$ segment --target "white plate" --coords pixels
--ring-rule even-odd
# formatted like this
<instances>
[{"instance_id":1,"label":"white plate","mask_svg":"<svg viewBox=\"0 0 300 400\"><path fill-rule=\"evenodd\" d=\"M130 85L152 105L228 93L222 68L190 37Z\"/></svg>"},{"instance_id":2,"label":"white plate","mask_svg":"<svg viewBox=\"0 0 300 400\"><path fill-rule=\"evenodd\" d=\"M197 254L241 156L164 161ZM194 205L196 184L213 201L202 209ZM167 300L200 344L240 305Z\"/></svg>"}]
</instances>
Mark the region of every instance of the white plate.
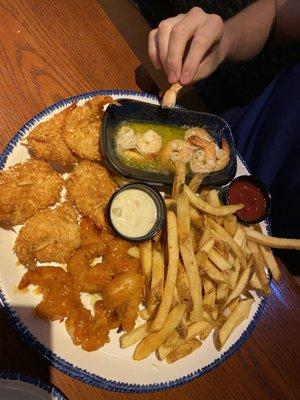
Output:
<instances>
[{"instance_id":1,"label":"white plate","mask_svg":"<svg viewBox=\"0 0 300 400\"><path fill-rule=\"evenodd\" d=\"M26 376L19 374L8 373L0 373L0 399L3 400L66 400L66 398L55 388L51 385L34 378Z\"/></svg>"},{"instance_id":2,"label":"white plate","mask_svg":"<svg viewBox=\"0 0 300 400\"><path fill-rule=\"evenodd\" d=\"M25 342L36 349L41 355L45 357L58 369L89 384L101 387L108 390L130 392L142 392L159 391L180 385L202 375L223 362L245 342L253 330L264 307L265 300L254 295L255 299L249 318L240 325L231 336L221 351L216 351L211 334L199 350L187 357L171 365L158 361L154 355L142 361L136 362L131 359L133 348L121 350L118 343L118 334L112 331L110 335L110 342L98 351L89 353L74 345L63 324L56 321L52 323L46 323L34 316L33 310L41 298L32 291L25 293L18 292L16 288L26 268L17 265L17 259L12 250L19 227L14 230L8 231L0 229L0 246L1 262L0 279L1 285L0 298L13 326L17 329ZM111 95L115 98L129 98L157 104L157 97L141 93L129 91L95 91L61 101L44 110L27 123L14 137L8 145L0 159L0 168L5 168L30 158L25 146L21 145L20 141L37 123L46 119L68 105L75 100L85 100L97 95ZM249 174L245 164L238 156L237 175ZM267 225L262 224L263 229L266 233Z\"/></svg>"}]
</instances>

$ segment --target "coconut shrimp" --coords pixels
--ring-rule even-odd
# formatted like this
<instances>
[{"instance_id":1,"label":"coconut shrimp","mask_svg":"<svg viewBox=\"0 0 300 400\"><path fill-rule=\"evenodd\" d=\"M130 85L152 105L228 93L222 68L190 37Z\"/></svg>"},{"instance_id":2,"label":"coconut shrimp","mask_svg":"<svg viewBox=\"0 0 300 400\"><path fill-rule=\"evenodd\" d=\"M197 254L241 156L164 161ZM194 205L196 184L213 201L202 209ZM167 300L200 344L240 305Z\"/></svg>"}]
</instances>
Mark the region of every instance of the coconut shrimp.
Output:
<instances>
[{"instance_id":1,"label":"coconut shrimp","mask_svg":"<svg viewBox=\"0 0 300 400\"><path fill-rule=\"evenodd\" d=\"M182 85L178 82L174 84L173 84L165 93L162 100L162 107L165 108L171 108L175 107L177 97L178 93L182 88Z\"/></svg>"},{"instance_id":2,"label":"coconut shrimp","mask_svg":"<svg viewBox=\"0 0 300 400\"><path fill-rule=\"evenodd\" d=\"M175 163L180 162L180 163L187 164L190 160L195 147L188 142L183 140L178 139L174 139L166 144L162 152L161 158L161 162L163 170L167 172L170 166L170 161Z\"/></svg>"},{"instance_id":3,"label":"coconut shrimp","mask_svg":"<svg viewBox=\"0 0 300 400\"><path fill-rule=\"evenodd\" d=\"M162 137L156 132L152 130L148 130L143 133L143 134L138 136L137 139L137 145L136 147L139 152L146 155L154 155L158 153L161 149L162 145Z\"/></svg>"},{"instance_id":4,"label":"coconut shrimp","mask_svg":"<svg viewBox=\"0 0 300 400\"><path fill-rule=\"evenodd\" d=\"M116 139L116 143L117 151L118 153L122 153L126 150L136 148L138 140L136 135L133 129L127 126L122 126L118 132Z\"/></svg>"}]
</instances>

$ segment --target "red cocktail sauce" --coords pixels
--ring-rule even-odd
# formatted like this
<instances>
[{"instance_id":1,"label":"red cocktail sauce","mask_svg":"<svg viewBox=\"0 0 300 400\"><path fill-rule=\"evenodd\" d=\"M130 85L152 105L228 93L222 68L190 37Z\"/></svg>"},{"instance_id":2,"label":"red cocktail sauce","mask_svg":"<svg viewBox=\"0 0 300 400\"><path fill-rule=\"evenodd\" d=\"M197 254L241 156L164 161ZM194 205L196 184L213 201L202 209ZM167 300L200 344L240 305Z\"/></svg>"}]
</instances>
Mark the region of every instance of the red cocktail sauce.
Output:
<instances>
[{"instance_id":1,"label":"red cocktail sauce","mask_svg":"<svg viewBox=\"0 0 300 400\"><path fill-rule=\"evenodd\" d=\"M230 185L228 192L228 204L236 204L240 203L244 204L244 208L240 210L235 213L239 218L247 222L251 222L255 221L259 219L265 214L267 205L265 197L259 188L253 184L247 181L237 180Z\"/></svg>"}]
</instances>

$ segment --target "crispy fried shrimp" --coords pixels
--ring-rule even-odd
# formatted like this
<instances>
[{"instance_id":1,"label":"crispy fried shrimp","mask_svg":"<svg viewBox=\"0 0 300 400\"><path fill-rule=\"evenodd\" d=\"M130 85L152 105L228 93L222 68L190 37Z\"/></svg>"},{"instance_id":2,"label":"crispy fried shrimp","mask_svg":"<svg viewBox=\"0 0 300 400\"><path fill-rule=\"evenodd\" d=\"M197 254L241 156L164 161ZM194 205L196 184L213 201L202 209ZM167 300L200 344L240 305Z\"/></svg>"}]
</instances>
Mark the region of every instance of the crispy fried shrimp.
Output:
<instances>
[{"instance_id":1,"label":"crispy fried shrimp","mask_svg":"<svg viewBox=\"0 0 300 400\"><path fill-rule=\"evenodd\" d=\"M135 259L130 259L127 254L129 243L122 239L116 237L104 231L95 236L96 229L95 225L93 234L91 234L93 223L85 221L84 224L90 231L89 236L89 240L82 238L81 244L81 248L76 250L74 254L68 262L68 270L76 280L83 292L94 293L101 293L106 283L121 273L129 271L138 272L140 269L140 261ZM102 262L97 262L101 258Z\"/></svg>"},{"instance_id":2,"label":"crispy fried shrimp","mask_svg":"<svg viewBox=\"0 0 300 400\"><path fill-rule=\"evenodd\" d=\"M39 317L45 320L54 320L61 319L68 316L71 311L80 305L80 294L73 277L60 267L54 267L49 266L45 267L40 267L26 272L19 284L18 289L22 290L32 284L39 286L40 290L43 295L43 300L36 306L36 312Z\"/></svg>"},{"instance_id":3,"label":"crispy fried shrimp","mask_svg":"<svg viewBox=\"0 0 300 400\"><path fill-rule=\"evenodd\" d=\"M161 150L162 144L162 137L156 132L152 130L148 130L143 133L143 134L138 136L137 139L137 149L141 154L148 155L155 155Z\"/></svg>"},{"instance_id":4,"label":"crispy fried shrimp","mask_svg":"<svg viewBox=\"0 0 300 400\"><path fill-rule=\"evenodd\" d=\"M170 167L170 163L173 162L173 163L180 162L184 164L188 163L192 155L194 148L191 144L183 140L178 139L174 139L166 144L162 150L161 159L161 164L164 171L168 172Z\"/></svg>"},{"instance_id":5,"label":"crispy fried shrimp","mask_svg":"<svg viewBox=\"0 0 300 400\"><path fill-rule=\"evenodd\" d=\"M18 164L9 168L5 171L0 171L0 223L6 225L10 226L23 223L29 218L38 212L38 211L56 203L59 199L63 184L63 180L55 171L50 168L48 164L41 160L31 160Z\"/></svg>"},{"instance_id":6,"label":"crispy fried shrimp","mask_svg":"<svg viewBox=\"0 0 300 400\"><path fill-rule=\"evenodd\" d=\"M46 121L39 124L30 132L27 138L27 147L34 153L36 157L46 160L58 162L63 165L72 165L76 163L77 159L65 142L62 137L63 127L68 114L77 106L73 104L66 108Z\"/></svg>"},{"instance_id":7,"label":"crispy fried shrimp","mask_svg":"<svg viewBox=\"0 0 300 400\"><path fill-rule=\"evenodd\" d=\"M63 203L53 210L49 209L40 211L34 216L27 221L20 231L14 246L14 250L20 262L29 267L35 266L36 262L58 262L63 263L67 262L76 249L80 246L80 228L77 222L77 211L67 203Z\"/></svg>"},{"instance_id":8,"label":"crispy fried shrimp","mask_svg":"<svg viewBox=\"0 0 300 400\"><path fill-rule=\"evenodd\" d=\"M97 350L105 344L109 342L110 319L108 311L103 308L101 301L97 301L95 304L95 315L93 317L90 311L86 309L82 306L72 311L65 323L67 330L71 337L74 344L77 345L81 345L82 349L86 351L93 351Z\"/></svg>"},{"instance_id":9,"label":"crispy fried shrimp","mask_svg":"<svg viewBox=\"0 0 300 400\"><path fill-rule=\"evenodd\" d=\"M141 299L143 280L142 275L132 272L126 272L119 275L109 282L108 282L103 291L103 305L105 309L112 311L116 311L123 329L126 331L133 329L137 317L138 309Z\"/></svg>"},{"instance_id":10,"label":"crispy fried shrimp","mask_svg":"<svg viewBox=\"0 0 300 400\"><path fill-rule=\"evenodd\" d=\"M107 228L105 221L104 210L111 196L117 187L115 183L108 173L107 169L96 163L86 160L79 163L70 174L66 183L67 193L67 197L76 207L81 214L88 217L100 228Z\"/></svg>"},{"instance_id":11,"label":"crispy fried shrimp","mask_svg":"<svg viewBox=\"0 0 300 400\"><path fill-rule=\"evenodd\" d=\"M162 100L162 107L165 108L171 108L175 107L176 102L178 93L182 88L183 86L178 82L174 84L165 92L165 93Z\"/></svg>"},{"instance_id":12,"label":"crispy fried shrimp","mask_svg":"<svg viewBox=\"0 0 300 400\"><path fill-rule=\"evenodd\" d=\"M63 138L68 146L75 154L84 159L88 159L94 161L100 161L101 159L99 139L101 123L103 114L103 106L108 103L113 103L113 98L106 96L97 96L88 101L82 106L78 106L71 110L66 119L63 131Z\"/></svg>"}]
</instances>

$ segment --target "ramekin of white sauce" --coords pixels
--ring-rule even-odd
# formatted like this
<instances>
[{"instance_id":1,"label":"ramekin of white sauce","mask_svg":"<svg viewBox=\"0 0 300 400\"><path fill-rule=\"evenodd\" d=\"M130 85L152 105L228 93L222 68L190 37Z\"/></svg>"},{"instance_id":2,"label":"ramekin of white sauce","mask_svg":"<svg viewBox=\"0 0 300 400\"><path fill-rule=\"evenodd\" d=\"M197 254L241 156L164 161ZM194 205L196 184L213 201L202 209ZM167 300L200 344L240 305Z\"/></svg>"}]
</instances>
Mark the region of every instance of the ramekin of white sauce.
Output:
<instances>
[{"instance_id":1,"label":"ramekin of white sauce","mask_svg":"<svg viewBox=\"0 0 300 400\"><path fill-rule=\"evenodd\" d=\"M132 183L121 187L112 196L108 205L108 219L115 232L127 240L142 242L148 240L156 234L163 226L165 222L166 210L164 201L160 193L148 185L139 183Z\"/></svg>"}]
</instances>

